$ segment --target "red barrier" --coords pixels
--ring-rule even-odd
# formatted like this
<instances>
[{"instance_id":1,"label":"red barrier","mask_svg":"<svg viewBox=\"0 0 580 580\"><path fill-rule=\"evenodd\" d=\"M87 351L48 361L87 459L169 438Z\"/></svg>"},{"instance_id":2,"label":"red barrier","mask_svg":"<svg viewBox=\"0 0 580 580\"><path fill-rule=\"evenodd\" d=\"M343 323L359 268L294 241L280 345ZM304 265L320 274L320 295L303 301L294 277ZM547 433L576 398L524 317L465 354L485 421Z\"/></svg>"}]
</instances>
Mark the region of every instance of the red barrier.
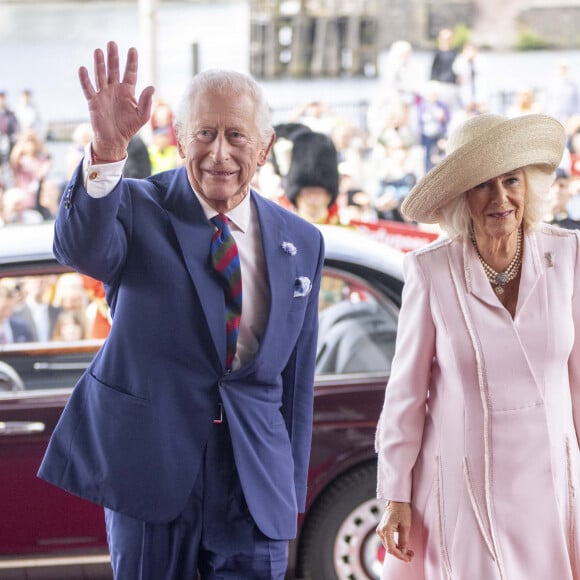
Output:
<instances>
[{"instance_id":1,"label":"red barrier","mask_svg":"<svg viewBox=\"0 0 580 580\"><path fill-rule=\"evenodd\" d=\"M400 222L381 220L374 222L367 222L355 220L351 220L349 225L356 227L359 230L370 235L376 239L400 250L406 252L416 249L425 245L438 238L439 233L421 230L417 225Z\"/></svg>"}]
</instances>

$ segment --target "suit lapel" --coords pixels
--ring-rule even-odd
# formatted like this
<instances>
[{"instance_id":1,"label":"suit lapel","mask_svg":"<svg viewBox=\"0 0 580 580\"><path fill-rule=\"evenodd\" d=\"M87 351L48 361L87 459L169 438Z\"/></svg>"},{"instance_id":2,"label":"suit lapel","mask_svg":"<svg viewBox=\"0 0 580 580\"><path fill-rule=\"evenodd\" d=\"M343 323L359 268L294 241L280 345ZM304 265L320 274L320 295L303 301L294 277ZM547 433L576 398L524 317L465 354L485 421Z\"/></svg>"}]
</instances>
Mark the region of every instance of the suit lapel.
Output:
<instances>
[{"instance_id":1,"label":"suit lapel","mask_svg":"<svg viewBox=\"0 0 580 580\"><path fill-rule=\"evenodd\" d=\"M485 274L473 245L469 239L465 239L461 244L457 244L455 263L459 270L464 272L466 288L472 294L482 301L492 307L503 307L494 292Z\"/></svg>"},{"instance_id":2,"label":"suit lapel","mask_svg":"<svg viewBox=\"0 0 580 580\"><path fill-rule=\"evenodd\" d=\"M539 240L535 232L524 235L524 241L523 256L517 309L518 314L526 306L533 293L536 291L538 283L544 272L544 268L540 259L540 251L538 245Z\"/></svg>"},{"instance_id":3,"label":"suit lapel","mask_svg":"<svg viewBox=\"0 0 580 580\"><path fill-rule=\"evenodd\" d=\"M261 346L268 343L269 335L274 332L279 332L283 327L286 313L292 303L294 282L298 274L296 257L283 251L282 242L293 242L292 233L288 231L287 223L281 211L275 211L273 207L258 194L252 191L252 199L257 209L270 292L270 310Z\"/></svg>"},{"instance_id":4,"label":"suit lapel","mask_svg":"<svg viewBox=\"0 0 580 580\"><path fill-rule=\"evenodd\" d=\"M189 183L185 169L178 171L168 190L166 207L168 211L169 219L174 230L183 256L184 262L197 292L209 329L210 334L221 360L225 361L226 341L224 318L224 293L209 264L209 259L212 230L198 201Z\"/></svg>"}]
</instances>

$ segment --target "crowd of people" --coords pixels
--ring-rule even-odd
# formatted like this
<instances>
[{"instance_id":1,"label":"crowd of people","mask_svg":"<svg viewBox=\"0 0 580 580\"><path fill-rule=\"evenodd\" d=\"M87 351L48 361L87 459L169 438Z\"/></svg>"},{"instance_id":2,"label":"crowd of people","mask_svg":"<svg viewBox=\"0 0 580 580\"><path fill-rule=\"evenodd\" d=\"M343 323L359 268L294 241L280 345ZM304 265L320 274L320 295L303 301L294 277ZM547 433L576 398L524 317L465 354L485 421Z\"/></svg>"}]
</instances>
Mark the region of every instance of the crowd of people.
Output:
<instances>
[{"instance_id":1,"label":"crowd of people","mask_svg":"<svg viewBox=\"0 0 580 580\"><path fill-rule=\"evenodd\" d=\"M110 316L102 284L94 279L76 272L70 272L58 275L47 275L27 276L18 278L6 277L0 281L0 344L23 342L70 341L105 338L110 330Z\"/></svg>"},{"instance_id":2,"label":"crowd of people","mask_svg":"<svg viewBox=\"0 0 580 580\"><path fill-rule=\"evenodd\" d=\"M368 107L365 126L335 111L327 104L316 100L299 104L286 122L276 127L277 139L268 164L258 170L253 183L264 196L274 199L312 221L345 224L352 221L405 220L399 210L400 204L419 179L444 157L447 137L453 128L469 117L490 111L489 70L484 53L473 42L466 42L459 50L455 45L453 31L442 28L437 39L429 79L417 78L411 67L413 48L407 41L395 41L390 48L381 93ZM46 128L31 90L23 90L14 109L10 108L6 94L0 91L0 153L2 161L0 223L35 223L54 218L64 183L55 177L56 172L46 139ZM554 189L553 207L545 219L570 228L580 227L580 87L573 79L569 61L557 61L554 79L547 79L543 91L530 86L521 87L503 113L510 117L536 112L547 112L562 122L567 130L567 146ZM131 142L124 176L139 178L177 167L182 163L173 126L174 113L169 103L157 97L149 122ZM333 163L329 148L336 150L336 168L330 167L322 181L330 181L326 190L330 197L305 194L298 197L293 189L298 171L312 172L312 168L299 169L299 165L313 159L311 154L319 145L322 149L320 162L324 168ZM82 123L74 130L64 172L67 181L92 137L90 124ZM301 149L309 153L298 152L290 174L292 152ZM309 210L304 209L307 195Z\"/></svg>"}]
</instances>

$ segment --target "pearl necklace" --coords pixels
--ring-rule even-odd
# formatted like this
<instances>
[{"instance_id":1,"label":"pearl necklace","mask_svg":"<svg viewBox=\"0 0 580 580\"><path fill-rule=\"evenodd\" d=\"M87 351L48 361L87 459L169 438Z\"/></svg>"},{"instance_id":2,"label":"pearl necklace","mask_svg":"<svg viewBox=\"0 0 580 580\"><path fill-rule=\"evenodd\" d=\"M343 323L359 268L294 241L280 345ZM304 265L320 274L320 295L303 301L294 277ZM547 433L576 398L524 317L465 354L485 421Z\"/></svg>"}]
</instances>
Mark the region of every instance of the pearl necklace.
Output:
<instances>
[{"instance_id":1,"label":"pearl necklace","mask_svg":"<svg viewBox=\"0 0 580 580\"><path fill-rule=\"evenodd\" d=\"M471 239L479 259L483 267L484 271L496 294L500 295L504 293L504 286L517 277L522 263L522 231L521 227L518 231L516 250L514 257L506 269L500 273L495 270L484 260L479 251L473 231L471 233Z\"/></svg>"}]
</instances>

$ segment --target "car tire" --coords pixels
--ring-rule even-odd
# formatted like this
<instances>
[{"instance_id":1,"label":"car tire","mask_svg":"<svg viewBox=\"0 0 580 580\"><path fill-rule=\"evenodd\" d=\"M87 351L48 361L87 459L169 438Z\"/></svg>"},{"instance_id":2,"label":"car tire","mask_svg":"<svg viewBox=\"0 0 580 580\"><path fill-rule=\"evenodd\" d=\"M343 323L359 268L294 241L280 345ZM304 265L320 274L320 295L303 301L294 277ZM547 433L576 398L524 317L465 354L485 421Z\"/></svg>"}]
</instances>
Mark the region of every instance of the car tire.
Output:
<instances>
[{"instance_id":1,"label":"car tire","mask_svg":"<svg viewBox=\"0 0 580 580\"><path fill-rule=\"evenodd\" d=\"M303 531L299 550L299 567L303 580L377 580L380 575L385 552L375 531L383 511L384 501L376 499L376 463L371 463L354 468L332 483L312 507Z\"/></svg>"}]
</instances>

